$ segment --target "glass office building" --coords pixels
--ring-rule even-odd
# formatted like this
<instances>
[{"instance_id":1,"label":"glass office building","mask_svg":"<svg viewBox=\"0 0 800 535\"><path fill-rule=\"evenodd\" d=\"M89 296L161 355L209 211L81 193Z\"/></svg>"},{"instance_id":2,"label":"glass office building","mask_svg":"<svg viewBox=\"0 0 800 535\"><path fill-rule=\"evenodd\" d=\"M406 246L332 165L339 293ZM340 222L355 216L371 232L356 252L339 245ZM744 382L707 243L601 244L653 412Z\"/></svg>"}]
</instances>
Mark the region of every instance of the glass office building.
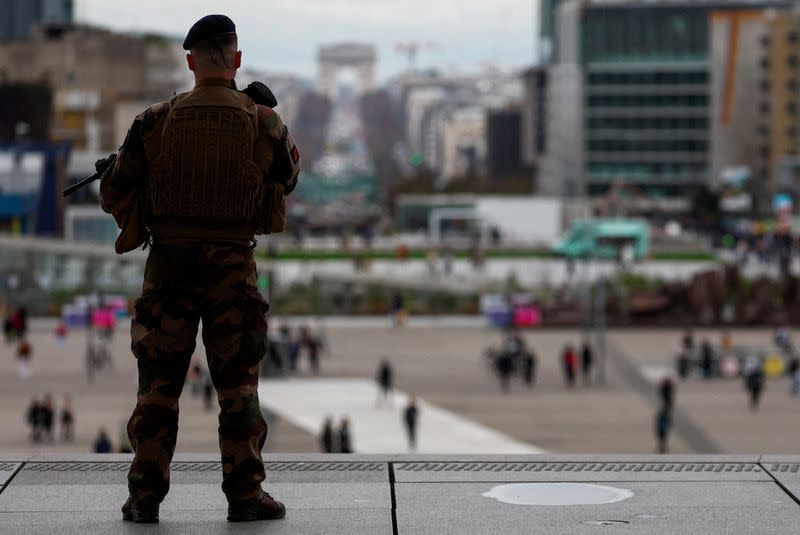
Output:
<instances>
[{"instance_id":1,"label":"glass office building","mask_svg":"<svg viewBox=\"0 0 800 535\"><path fill-rule=\"evenodd\" d=\"M678 7L655 7L651 4L635 4L621 7L599 6L586 10L583 19L581 54L584 69L585 143L585 161L586 183L589 194L603 194L615 180L640 185L649 195L678 196L686 186L707 181L709 163L710 108L708 8L688 4Z\"/></svg>"},{"instance_id":2,"label":"glass office building","mask_svg":"<svg viewBox=\"0 0 800 535\"><path fill-rule=\"evenodd\" d=\"M604 194L615 181L635 186L650 196L685 196L687 191L710 180L713 105L711 56L711 13L723 10L759 9L771 6L782 6L786 2L708 1L624 1L596 0L586 5L578 17L580 62L583 74L583 148L584 182L588 194Z\"/></svg>"}]
</instances>

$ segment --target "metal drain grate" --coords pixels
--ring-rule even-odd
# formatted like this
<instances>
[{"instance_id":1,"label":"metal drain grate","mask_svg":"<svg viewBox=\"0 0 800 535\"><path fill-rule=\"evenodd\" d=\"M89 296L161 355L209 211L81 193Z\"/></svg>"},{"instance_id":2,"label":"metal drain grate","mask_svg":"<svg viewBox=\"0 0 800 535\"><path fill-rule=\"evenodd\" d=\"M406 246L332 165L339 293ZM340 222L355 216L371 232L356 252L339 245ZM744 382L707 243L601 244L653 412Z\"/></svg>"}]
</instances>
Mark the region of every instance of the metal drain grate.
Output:
<instances>
[{"instance_id":1,"label":"metal drain grate","mask_svg":"<svg viewBox=\"0 0 800 535\"><path fill-rule=\"evenodd\" d=\"M413 472L668 472L672 473L709 472L721 473L728 472L760 472L761 468L757 464L734 463L546 463L483 463L401 463L395 464L395 470Z\"/></svg>"},{"instance_id":2,"label":"metal drain grate","mask_svg":"<svg viewBox=\"0 0 800 535\"><path fill-rule=\"evenodd\" d=\"M796 473L800 472L800 464L796 463L780 463L778 464L772 464L770 468L771 472L790 473Z\"/></svg>"},{"instance_id":3,"label":"metal drain grate","mask_svg":"<svg viewBox=\"0 0 800 535\"><path fill-rule=\"evenodd\" d=\"M182 472L214 472L221 471L221 463L217 462L203 462L183 463L179 462L177 463L172 463L171 467L171 471Z\"/></svg>"},{"instance_id":4,"label":"metal drain grate","mask_svg":"<svg viewBox=\"0 0 800 535\"><path fill-rule=\"evenodd\" d=\"M378 462L355 462L351 463L347 462L296 462L292 463L267 463L266 467L268 471L291 471L306 472L310 471L317 472L331 471L342 472L374 472L381 471L386 469L386 464Z\"/></svg>"},{"instance_id":5,"label":"metal drain grate","mask_svg":"<svg viewBox=\"0 0 800 535\"><path fill-rule=\"evenodd\" d=\"M126 471L130 468L130 463L120 462L99 462L95 463L85 462L37 462L33 463L29 463L24 466L23 471L34 471L38 472L53 471Z\"/></svg>"},{"instance_id":6,"label":"metal drain grate","mask_svg":"<svg viewBox=\"0 0 800 535\"><path fill-rule=\"evenodd\" d=\"M0 462L0 471L11 471L15 470L19 463L4 462Z\"/></svg>"},{"instance_id":7,"label":"metal drain grate","mask_svg":"<svg viewBox=\"0 0 800 535\"><path fill-rule=\"evenodd\" d=\"M280 472L354 472L358 471L367 472L373 472L385 469L386 464L382 463L311 462L266 463L266 470ZM24 470L41 472L46 471L66 471L70 472L79 471L126 471L131 467L129 462L37 462L24 465ZM171 465L171 471L182 472L205 472L221 470L221 462L178 462Z\"/></svg>"}]
</instances>

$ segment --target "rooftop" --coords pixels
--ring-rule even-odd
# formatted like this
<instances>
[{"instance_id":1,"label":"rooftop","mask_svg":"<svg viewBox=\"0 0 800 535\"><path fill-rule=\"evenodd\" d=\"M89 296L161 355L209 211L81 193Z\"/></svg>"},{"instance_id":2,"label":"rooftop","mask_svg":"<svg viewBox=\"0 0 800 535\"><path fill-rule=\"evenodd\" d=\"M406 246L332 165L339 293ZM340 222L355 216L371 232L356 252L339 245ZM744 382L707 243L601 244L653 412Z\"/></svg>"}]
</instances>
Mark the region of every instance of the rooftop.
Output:
<instances>
[{"instance_id":1,"label":"rooftop","mask_svg":"<svg viewBox=\"0 0 800 535\"><path fill-rule=\"evenodd\" d=\"M219 461L208 455L177 456L172 469L172 489L161 509L161 523L156 527L122 523L119 508L127 496L125 477L130 455L0 457L0 532L18 535L38 533L58 534L157 533L215 534L268 532L272 535L308 533L378 535L393 534L582 534L619 532L642 534L796 534L800 515L800 457L760 456L474 456L331 456L290 454L266 456L269 492L285 502L289 511L285 520L266 523L230 524L225 521L226 504L220 489Z\"/></svg>"}]
</instances>

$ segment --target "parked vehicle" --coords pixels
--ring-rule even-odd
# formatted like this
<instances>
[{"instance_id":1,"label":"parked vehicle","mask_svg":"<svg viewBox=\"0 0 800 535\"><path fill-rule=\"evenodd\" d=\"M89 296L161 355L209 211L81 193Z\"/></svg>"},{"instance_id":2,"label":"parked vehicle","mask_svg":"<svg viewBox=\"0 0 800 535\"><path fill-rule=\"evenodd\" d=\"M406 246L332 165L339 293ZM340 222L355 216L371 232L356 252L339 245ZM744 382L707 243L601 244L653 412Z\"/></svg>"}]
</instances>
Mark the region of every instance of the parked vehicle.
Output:
<instances>
[{"instance_id":1,"label":"parked vehicle","mask_svg":"<svg viewBox=\"0 0 800 535\"><path fill-rule=\"evenodd\" d=\"M629 256L631 260L641 260L649 256L650 242L650 231L648 223L642 220L628 219L594 219L575 221L569 231L553 248L554 254L569 259L617 259L622 260Z\"/></svg>"}]
</instances>

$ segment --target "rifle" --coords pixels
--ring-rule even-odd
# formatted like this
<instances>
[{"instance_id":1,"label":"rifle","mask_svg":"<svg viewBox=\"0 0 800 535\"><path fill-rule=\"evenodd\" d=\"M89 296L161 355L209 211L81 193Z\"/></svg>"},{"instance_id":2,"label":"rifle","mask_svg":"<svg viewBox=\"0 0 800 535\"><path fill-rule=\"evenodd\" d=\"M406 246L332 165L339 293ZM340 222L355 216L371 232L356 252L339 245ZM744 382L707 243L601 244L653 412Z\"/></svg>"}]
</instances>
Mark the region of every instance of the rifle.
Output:
<instances>
[{"instance_id":1,"label":"rifle","mask_svg":"<svg viewBox=\"0 0 800 535\"><path fill-rule=\"evenodd\" d=\"M254 81L241 91L248 96L257 104L263 105L274 109L278 104L277 100L272 91L264 84L258 81ZM63 192L63 196L67 197L76 191L101 178L108 168L112 166L116 159L117 153L112 153L108 157L100 159L95 162L95 173L85 178L79 182L68 187Z\"/></svg>"}]
</instances>

